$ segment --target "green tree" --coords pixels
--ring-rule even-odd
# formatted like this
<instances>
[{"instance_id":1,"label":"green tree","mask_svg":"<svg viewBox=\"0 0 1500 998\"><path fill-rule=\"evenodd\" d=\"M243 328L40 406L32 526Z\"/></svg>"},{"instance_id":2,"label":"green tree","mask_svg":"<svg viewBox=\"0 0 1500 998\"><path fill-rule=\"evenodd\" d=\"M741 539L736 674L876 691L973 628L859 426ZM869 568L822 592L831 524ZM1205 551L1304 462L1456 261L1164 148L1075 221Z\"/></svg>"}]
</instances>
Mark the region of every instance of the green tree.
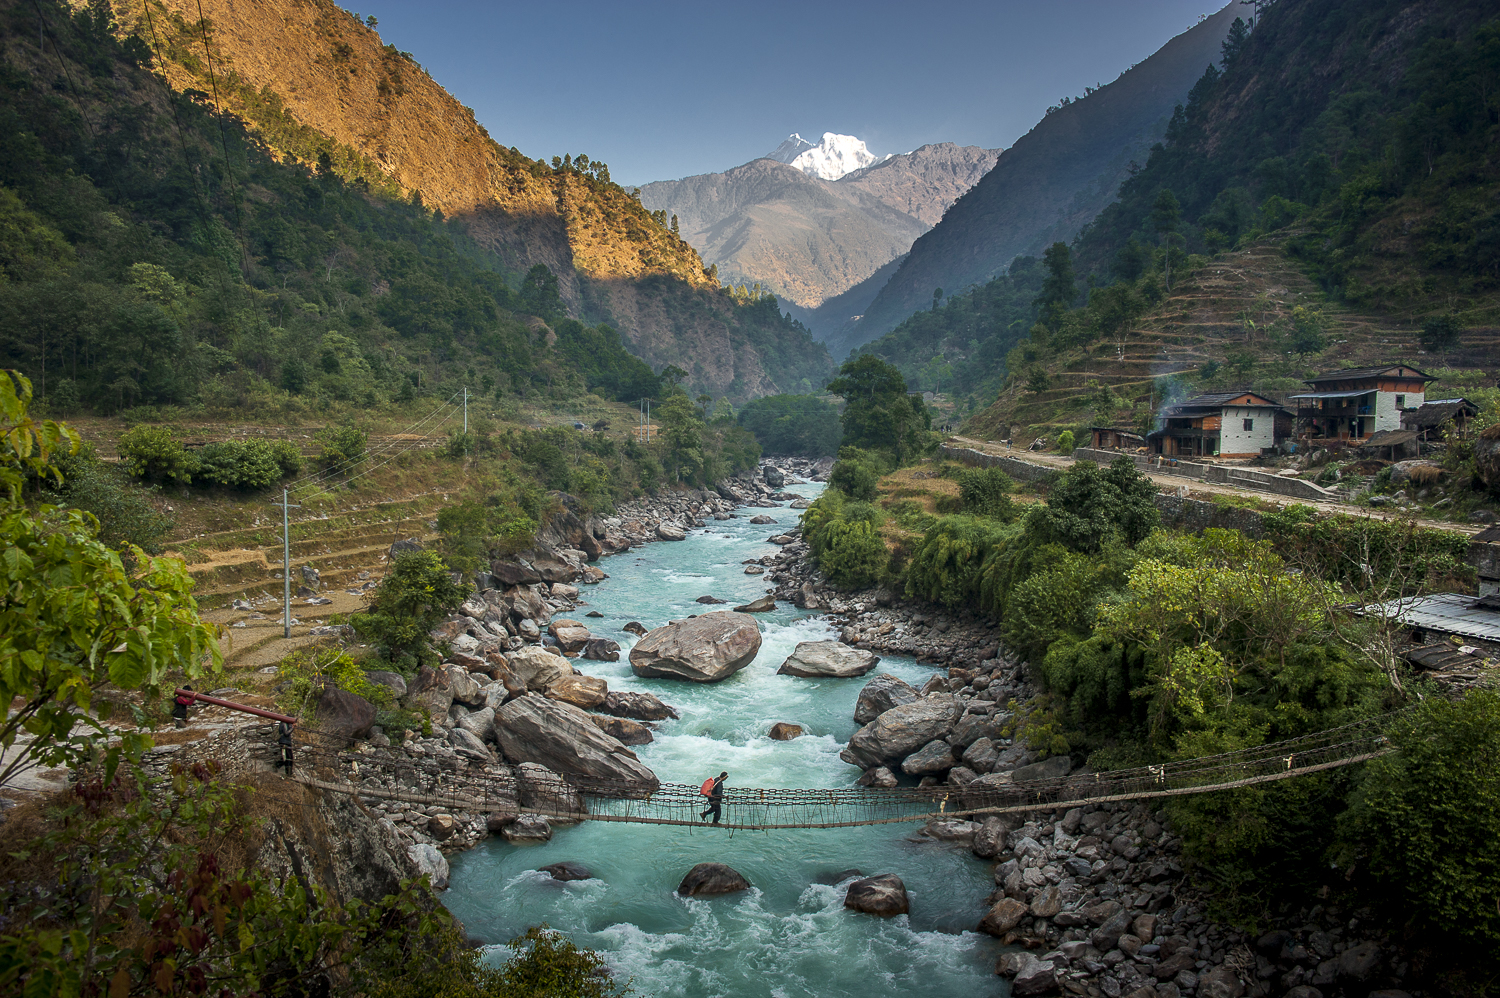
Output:
<instances>
[{"instance_id":1,"label":"green tree","mask_svg":"<svg viewBox=\"0 0 1500 998\"><path fill-rule=\"evenodd\" d=\"M1236 17L1231 25L1227 36L1221 44L1221 66L1227 69L1240 53L1248 40L1250 32L1249 27L1242 18Z\"/></svg>"},{"instance_id":2,"label":"green tree","mask_svg":"<svg viewBox=\"0 0 1500 998\"><path fill-rule=\"evenodd\" d=\"M1059 452L1066 454L1071 454L1075 446L1075 438L1072 430L1064 430L1059 435L1057 442L1057 448Z\"/></svg>"},{"instance_id":3,"label":"green tree","mask_svg":"<svg viewBox=\"0 0 1500 998\"><path fill-rule=\"evenodd\" d=\"M1149 477L1140 473L1128 457L1121 456L1102 469L1092 462L1080 461L1058 478L1048 494L1046 503L1033 507L1026 517L1027 527L1039 537L1058 542L1070 549L1088 554L1096 553L1112 536L1131 546L1145 538L1161 519L1155 502L1156 488Z\"/></svg>"},{"instance_id":4,"label":"green tree","mask_svg":"<svg viewBox=\"0 0 1500 998\"><path fill-rule=\"evenodd\" d=\"M1493 763L1500 754L1500 694L1480 689L1455 702L1433 695L1387 732L1394 752L1369 761L1364 781L1340 825L1347 852L1343 866L1362 870L1372 896L1382 899L1381 909L1403 930L1423 932L1443 949L1467 950L1460 942L1480 946L1492 956L1500 945L1500 863L1493 850L1474 845L1500 840L1500 773Z\"/></svg>"},{"instance_id":5,"label":"green tree","mask_svg":"<svg viewBox=\"0 0 1500 998\"><path fill-rule=\"evenodd\" d=\"M1448 313L1424 319L1419 337L1419 341L1424 349L1430 352L1438 352L1452 349L1459 344L1462 329L1455 315Z\"/></svg>"},{"instance_id":6,"label":"green tree","mask_svg":"<svg viewBox=\"0 0 1500 998\"><path fill-rule=\"evenodd\" d=\"M158 510L149 497L153 490L132 483L116 469L99 461L90 447L75 455L60 457L54 462L62 474L63 481L43 498L55 505L79 509L94 516L99 522L98 540L119 551L133 545L153 554L161 553L161 540L173 526L172 518Z\"/></svg>"},{"instance_id":7,"label":"green tree","mask_svg":"<svg viewBox=\"0 0 1500 998\"><path fill-rule=\"evenodd\" d=\"M1050 333L1055 334L1061 328L1063 319L1077 295L1076 283L1071 251L1066 243L1058 241L1048 247L1043 256L1047 274L1040 293L1034 301L1041 325Z\"/></svg>"},{"instance_id":8,"label":"green tree","mask_svg":"<svg viewBox=\"0 0 1500 998\"><path fill-rule=\"evenodd\" d=\"M1164 253L1164 261L1165 283L1168 291L1171 287L1171 279L1170 258L1172 242L1181 218L1181 207L1171 189L1162 188L1152 205L1151 222L1162 242Z\"/></svg>"},{"instance_id":9,"label":"green tree","mask_svg":"<svg viewBox=\"0 0 1500 998\"><path fill-rule=\"evenodd\" d=\"M737 417L739 424L754 433L766 453L817 457L837 454L842 434L838 410L825 399L811 395L773 395L751 400L742 407Z\"/></svg>"},{"instance_id":10,"label":"green tree","mask_svg":"<svg viewBox=\"0 0 1500 998\"><path fill-rule=\"evenodd\" d=\"M1326 348L1327 342L1325 331L1327 323L1326 317L1317 309L1304 306L1295 306L1292 311L1293 330L1288 345L1293 353L1300 357L1323 352Z\"/></svg>"},{"instance_id":11,"label":"green tree","mask_svg":"<svg viewBox=\"0 0 1500 998\"><path fill-rule=\"evenodd\" d=\"M101 757L110 776L120 761L148 747L149 739L137 729L112 741L98 718L109 714L99 694L107 684L157 699L168 676L175 672L191 678L222 666L214 629L198 618L185 565L178 559L156 559L134 545L123 544L123 555L98 540L99 522L88 513L43 505L31 511L19 502L23 472L60 478L49 460L61 448L76 449L78 438L69 428L49 422L38 424L26 413L32 397L30 381L16 373L0 371L0 480L10 488L0 518L0 701L10 706L0 730L0 748L10 751L23 731L31 737L22 751L12 752L0 773L0 786L31 765L73 764L86 757ZM137 709L138 727L148 719Z\"/></svg>"},{"instance_id":12,"label":"green tree","mask_svg":"<svg viewBox=\"0 0 1500 998\"><path fill-rule=\"evenodd\" d=\"M550 321L563 315L564 311L560 296L560 288L558 279L548 266L540 263L533 266L523 279L519 293L519 306L523 312Z\"/></svg>"},{"instance_id":13,"label":"green tree","mask_svg":"<svg viewBox=\"0 0 1500 998\"><path fill-rule=\"evenodd\" d=\"M704 426L699 410L685 394L677 393L670 396L665 403L657 409L657 418L661 421L664 458L676 481L683 481L685 471L688 480L695 481L705 462L704 439Z\"/></svg>"},{"instance_id":14,"label":"green tree","mask_svg":"<svg viewBox=\"0 0 1500 998\"><path fill-rule=\"evenodd\" d=\"M905 379L896 367L870 354L862 354L841 365L838 377L827 386L826 390L846 400L841 418L844 445L886 451L894 456L899 465L923 449L926 443L925 436L930 426L930 417L920 398L908 395Z\"/></svg>"},{"instance_id":15,"label":"green tree","mask_svg":"<svg viewBox=\"0 0 1500 998\"><path fill-rule=\"evenodd\" d=\"M1015 482L1000 468L967 468L959 474L958 481L964 513L986 517L1008 523L1016 517L1015 505L1010 495L1014 490Z\"/></svg>"},{"instance_id":16,"label":"green tree","mask_svg":"<svg viewBox=\"0 0 1500 998\"><path fill-rule=\"evenodd\" d=\"M453 581L441 558L432 551L409 551L398 554L388 573L369 597L366 611L352 615L350 622L362 634L378 646L387 658L409 672L433 657L428 633L465 599L469 589Z\"/></svg>"}]
</instances>

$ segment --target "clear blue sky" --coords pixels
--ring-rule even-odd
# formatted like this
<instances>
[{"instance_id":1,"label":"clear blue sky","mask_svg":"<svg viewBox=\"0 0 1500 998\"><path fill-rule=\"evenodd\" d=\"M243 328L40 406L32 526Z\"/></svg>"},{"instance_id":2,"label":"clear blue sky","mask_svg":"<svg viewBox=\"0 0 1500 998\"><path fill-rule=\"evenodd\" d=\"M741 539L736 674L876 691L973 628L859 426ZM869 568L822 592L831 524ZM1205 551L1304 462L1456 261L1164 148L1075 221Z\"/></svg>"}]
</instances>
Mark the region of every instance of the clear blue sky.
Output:
<instances>
[{"instance_id":1,"label":"clear blue sky","mask_svg":"<svg viewBox=\"0 0 1500 998\"><path fill-rule=\"evenodd\" d=\"M903 152L933 141L1007 148L1041 118L1047 105L1116 76L1222 5L1222 0L967 0L719 3L657 2L480 2L476 0L345 0L346 8L377 17L382 38L412 55L461 102L471 107L496 140L537 159L581 152L608 163L617 183L637 184L723 170L766 154L794 130L815 141L825 130L857 135L876 153Z\"/></svg>"}]
</instances>

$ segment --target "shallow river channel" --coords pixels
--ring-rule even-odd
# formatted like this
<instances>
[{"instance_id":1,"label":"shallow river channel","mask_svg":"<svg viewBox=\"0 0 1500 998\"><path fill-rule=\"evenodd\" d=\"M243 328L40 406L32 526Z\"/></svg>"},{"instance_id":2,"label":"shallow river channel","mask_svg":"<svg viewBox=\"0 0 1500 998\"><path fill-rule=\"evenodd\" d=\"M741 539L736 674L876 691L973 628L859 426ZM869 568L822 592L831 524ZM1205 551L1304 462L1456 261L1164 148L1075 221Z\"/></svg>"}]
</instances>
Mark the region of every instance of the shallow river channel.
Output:
<instances>
[{"instance_id":1,"label":"shallow river channel","mask_svg":"<svg viewBox=\"0 0 1500 998\"><path fill-rule=\"evenodd\" d=\"M498 945L541 921L567 933L577 944L599 950L619 976L633 978L637 994L691 998L951 996L1005 996L1007 984L993 973L999 941L973 931L991 887L990 867L963 849L914 837L918 824L765 832L588 822L559 829L545 846L512 846L497 836L452 860L451 885L443 900L474 936ZM759 615L764 643L754 663L724 682L709 685L634 678L625 655L616 664L577 660L580 670L607 678L611 688L647 690L680 710L681 720L661 722L654 742L636 750L664 782L697 784L725 769L736 787L838 787L852 785L861 772L837 758L852 733L854 702L867 678L812 680L775 674L797 642L833 637L832 627L785 603L777 612ZM776 550L766 540L777 528L747 522L758 511L791 526L798 512L740 509L738 518L689 532L687 541L654 544L600 562L611 578L583 592L588 604L576 613L595 633L616 639L627 652L635 638L619 628L631 619L653 628L692 613L717 610L694 602L704 594L741 604L766 593L764 577L744 575L741 562ZM885 920L842 908L845 882L832 884L830 874L849 869L900 875L911 897L912 914ZM728 863L751 881L752 891L711 898L681 898L673 892L690 867L705 860ZM586 864L597 879L559 883L535 869L562 860ZM877 667L919 686L933 669L890 656ZM787 743L769 740L766 732L779 720L801 724L806 734ZM806 484L788 490L812 497L823 487ZM510 951L493 944L490 957L501 962ZM590 608L605 618L582 618Z\"/></svg>"}]
</instances>

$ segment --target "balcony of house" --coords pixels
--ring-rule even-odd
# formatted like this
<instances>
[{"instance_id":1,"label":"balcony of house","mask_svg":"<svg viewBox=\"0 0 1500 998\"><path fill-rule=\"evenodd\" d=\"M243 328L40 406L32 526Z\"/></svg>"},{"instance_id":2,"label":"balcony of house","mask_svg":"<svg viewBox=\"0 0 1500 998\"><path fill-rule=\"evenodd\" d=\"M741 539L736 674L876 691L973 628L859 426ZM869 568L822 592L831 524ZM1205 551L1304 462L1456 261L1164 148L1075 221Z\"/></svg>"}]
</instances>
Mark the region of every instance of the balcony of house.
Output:
<instances>
[{"instance_id":1,"label":"balcony of house","mask_svg":"<svg viewBox=\"0 0 1500 998\"><path fill-rule=\"evenodd\" d=\"M1325 392L1306 393L1293 396L1291 400L1297 403L1297 416L1300 421L1318 421L1332 419L1353 419L1375 415L1376 392L1368 389L1355 391Z\"/></svg>"}]
</instances>

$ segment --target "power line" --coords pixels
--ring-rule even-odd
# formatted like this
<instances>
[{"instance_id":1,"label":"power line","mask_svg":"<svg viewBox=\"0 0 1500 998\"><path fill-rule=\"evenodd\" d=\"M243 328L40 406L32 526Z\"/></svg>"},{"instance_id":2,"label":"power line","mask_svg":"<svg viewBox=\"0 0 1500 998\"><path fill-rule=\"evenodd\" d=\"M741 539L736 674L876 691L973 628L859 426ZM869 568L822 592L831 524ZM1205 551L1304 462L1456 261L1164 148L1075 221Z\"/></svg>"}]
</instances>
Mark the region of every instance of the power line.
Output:
<instances>
[{"instance_id":1,"label":"power line","mask_svg":"<svg viewBox=\"0 0 1500 998\"><path fill-rule=\"evenodd\" d=\"M311 473L288 484L287 488L292 489L309 484L316 484L352 467L360 462L380 454L400 442L393 438L409 434L451 405L459 393L455 392L452 396L427 415L391 435L392 439L383 449L372 452L367 451L355 457L348 458L320 472Z\"/></svg>"}]
</instances>

